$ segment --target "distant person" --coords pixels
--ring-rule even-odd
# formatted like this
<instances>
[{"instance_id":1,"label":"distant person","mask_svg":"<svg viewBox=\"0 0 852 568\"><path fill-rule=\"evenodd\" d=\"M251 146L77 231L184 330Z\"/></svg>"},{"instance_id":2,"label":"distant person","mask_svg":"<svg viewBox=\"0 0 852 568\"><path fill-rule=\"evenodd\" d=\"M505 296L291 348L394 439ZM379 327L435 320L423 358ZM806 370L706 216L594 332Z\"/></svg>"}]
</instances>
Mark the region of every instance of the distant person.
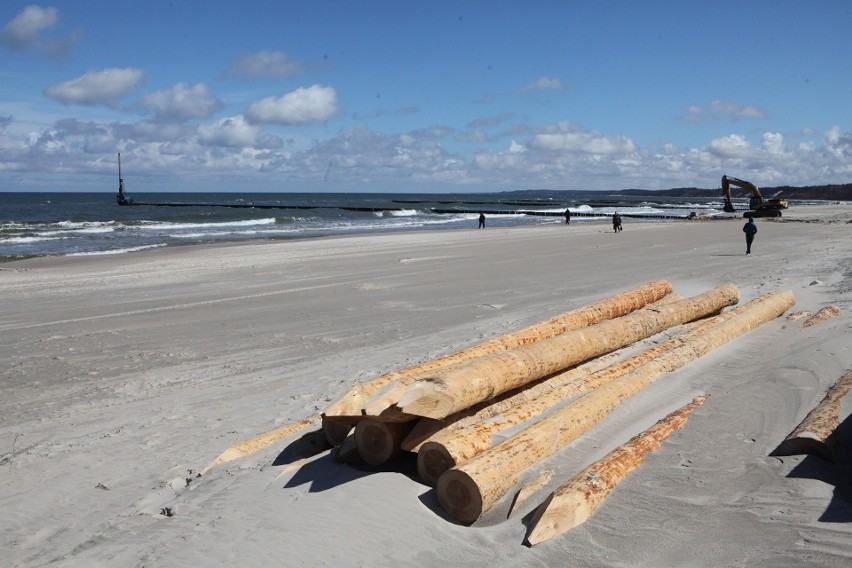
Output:
<instances>
[{"instance_id":1,"label":"distant person","mask_svg":"<svg viewBox=\"0 0 852 568\"><path fill-rule=\"evenodd\" d=\"M483 212L482 214L482 211L479 215L479 223L478 228L485 228L485 222L486 218Z\"/></svg>"},{"instance_id":2,"label":"distant person","mask_svg":"<svg viewBox=\"0 0 852 568\"><path fill-rule=\"evenodd\" d=\"M622 231L621 217L619 213L615 212L612 217L613 229L615 233Z\"/></svg>"},{"instance_id":3,"label":"distant person","mask_svg":"<svg viewBox=\"0 0 852 568\"><path fill-rule=\"evenodd\" d=\"M751 246L758 228L755 223L753 218L750 217L747 223L743 226L743 231L745 234L747 249L746 254L749 255L751 254Z\"/></svg>"},{"instance_id":4,"label":"distant person","mask_svg":"<svg viewBox=\"0 0 852 568\"><path fill-rule=\"evenodd\" d=\"M565 224L568 225L570 224L571 215L570 210L571 209L566 208L564 215L565 219Z\"/></svg>"}]
</instances>

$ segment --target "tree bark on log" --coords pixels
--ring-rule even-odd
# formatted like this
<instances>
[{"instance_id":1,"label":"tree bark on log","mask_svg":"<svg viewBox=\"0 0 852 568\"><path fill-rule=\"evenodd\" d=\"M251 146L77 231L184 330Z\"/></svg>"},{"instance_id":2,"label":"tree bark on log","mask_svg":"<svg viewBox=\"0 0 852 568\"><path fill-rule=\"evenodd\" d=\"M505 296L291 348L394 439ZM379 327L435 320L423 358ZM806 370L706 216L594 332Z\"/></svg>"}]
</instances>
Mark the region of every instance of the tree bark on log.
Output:
<instances>
[{"instance_id":1,"label":"tree bark on log","mask_svg":"<svg viewBox=\"0 0 852 568\"><path fill-rule=\"evenodd\" d=\"M619 378L556 410L538 422L492 448L442 474L438 481L437 492L439 503L450 515L463 522L470 523L477 519L511 489L526 469L542 461L578 437L607 415L623 400L665 374L681 367L737 337L781 315L794 304L793 293L789 291L771 295L718 326Z\"/></svg>"},{"instance_id":2,"label":"tree bark on log","mask_svg":"<svg viewBox=\"0 0 852 568\"><path fill-rule=\"evenodd\" d=\"M654 308L644 309L579 330L567 332L559 336L442 369L432 377L412 383L396 404L403 413L440 419L505 392L579 363L615 350L660 332L668 328L706 316L738 302L740 294L734 285L726 284L702 294L679 302Z\"/></svg>"},{"instance_id":3,"label":"tree bark on log","mask_svg":"<svg viewBox=\"0 0 852 568\"><path fill-rule=\"evenodd\" d=\"M398 380L411 382L422 373L429 373L444 366L527 344L623 315L660 300L672 292L672 284L665 280L657 280L580 308L566 312L548 320L528 327L481 343L466 349L399 371L388 373L370 381L356 385L343 397L328 407L323 414L323 429L332 444L339 444L349 430L338 421L325 420L328 417L352 416L352 420L348 423L349 429L356 423L361 414L361 410L370 399L385 387Z\"/></svg>"},{"instance_id":4,"label":"tree bark on log","mask_svg":"<svg viewBox=\"0 0 852 568\"><path fill-rule=\"evenodd\" d=\"M840 416L841 402L852 388L852 369L850 369L830 388L823 399L787 437L771 455L780 456L806 454L816 455L830 462L835 462L834 450L835 440L833 435L840 423Z\"/></svg>"},{"instance_id":5,"label":"tree bark on log","mask_svg":"<svg viewBox=\"0 0 852 568\"><path fill-rule=\"evenodd\" d=\"M666 291L671 292L671 285L666 281L660 280L559 316L541 324L537 324L503 338L498 349L492 348L482 350L474 356L457 361L452 361L435 369L423 369L414 374L396 379L392 388L385 390L365 402L361 411L363 415L403 421L411 420L412 416L397 412L394 406L410 384L417 380L424 379L450 366L454 366L483 356L506 351L558 336L566 332L584 328L631 312L663 299L663 295Z\"/></svg>"},{"instance_id":6,"label":"tree bark on log","mask_svg":"<svg viewBox=\"0 0 852 568\"><path fill-rule=\"evenodd\" d=\"M841 311L838 306L830 305L820 309L817 313L810 317L804 322L802 327L806 328L823 322L834 317L841 315Z\"/></svg>"},{"instance_id":7,"label":"tree bark on log","mask_svg":"<svg viewBox=\"0 0 852 568\"><path fill-rule=\"evenodd\" d=\"M488 407L475 415L453 423L433 434L418 447L417 466L420 479L428 485L434 485L444 471L475 456L492 447L493 436L531 420L538 420L544 413L576 396L601 387L678 347L763 302L772 296L762 296L752 301L722 314L696 323L689 329L680 335L596 372L578 377L534 398L514 401L510 399L493 404L500 412L493 412L494 408ZM408 437L403 443L404 450Z\"/></svg>"},{"instance_id":8,"label":"tree bark on log","mask_svg":"<svg viewBox=\"0 0 852 568\"><path fill-rule=\"evenodd\" d=\"M532 546L561 534L585 522L595 511L615 487L642 464L647 454L656 450L669 435L684 426L690 413L707 399L709 395L703 395L696 398L690 403L668 415L653 426L633 438L583 470L555 491L536 511L532 519L526 543Z\"/></svg>"},{"instance_id":9,"label":"tree bark on log","mask_svg":"<svg viewBox=\"0 0 852 568\"><path fill-rule=\"evenodd\" d=\"M218 465L232 461L252 454L290 435L305 429L317 420L318 416L314 416L294 423L288 424L271 431L256 436L250 439L239 442L231 446L205 467L199 472L199 476L205 475L209 470Z\"/></svg>"}]
</instances>

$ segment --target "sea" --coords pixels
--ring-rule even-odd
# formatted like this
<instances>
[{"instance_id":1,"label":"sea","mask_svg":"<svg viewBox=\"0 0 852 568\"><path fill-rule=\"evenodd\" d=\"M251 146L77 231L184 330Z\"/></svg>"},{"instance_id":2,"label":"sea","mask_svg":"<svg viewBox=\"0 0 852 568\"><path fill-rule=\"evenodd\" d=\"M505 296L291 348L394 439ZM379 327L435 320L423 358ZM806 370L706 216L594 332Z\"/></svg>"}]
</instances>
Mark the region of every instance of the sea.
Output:
<instances>
[{"instance_id":1,"label":"sea","mask_svg":"<svg viewBox=\"0 0 852 568\"><path fill-rule=\"evenodd\" d=\"M571 223L601 222L618 212L626 222L680 222L691 216L724 215L722 198L647 198L597 192L530 191L460 194L278 193L155 193L127 196L125 205L119 205L116 193L72 193L0 192L0 263L34 257L127 254L156 248L253 240L281 240L374 233L477 228L480 213L486 214L486 228L564 224L564 210L571 210Z\"/></svg>"}]
</instances>

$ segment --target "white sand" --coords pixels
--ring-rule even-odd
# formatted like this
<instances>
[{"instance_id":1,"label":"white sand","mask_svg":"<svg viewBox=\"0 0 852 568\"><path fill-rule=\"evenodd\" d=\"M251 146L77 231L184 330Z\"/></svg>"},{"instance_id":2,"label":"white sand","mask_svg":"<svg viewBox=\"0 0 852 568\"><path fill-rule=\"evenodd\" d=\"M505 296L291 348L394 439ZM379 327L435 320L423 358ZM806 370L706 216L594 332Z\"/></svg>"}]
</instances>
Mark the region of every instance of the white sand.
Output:
<instances>
[{"instance_id":1,"label":"white sand","mask_svg":"<svg viewBox=\"0 0 852 568\"><path fill-rule=\"evenodd\" d=\"M746 257L741 220L626 224L623 233L613 234L606 224L412 233L214 247L187 247L119 256L38 259L0 265L0 354L0 566L302 566L427 567L460 566L852 566L852 446L845 421L846 446L837 465L809 456L768 456L852 363L852 205L790 209L782 222L760 220L753 256ZM793 290L799 311L837 304L844 315L810 328L781 317L651 386L544 465L557 471L551 482L507 520L509 497L473 526L461 526L442 514L432 490L405 474L337 464L327 452L277 478L297 452L278 456L294 438L195 478L196 472L235 442L318 413L358 381L466 346L658 278L668 278L685 297L729 281L740 287L743 302L767 291ZM531 549L522 545L531 513L550 489L703 391L713 395L641 468L620 485L587 524ZM849 417L852 400L845 401L841 417Z\"/></svg>"}]
</instances>

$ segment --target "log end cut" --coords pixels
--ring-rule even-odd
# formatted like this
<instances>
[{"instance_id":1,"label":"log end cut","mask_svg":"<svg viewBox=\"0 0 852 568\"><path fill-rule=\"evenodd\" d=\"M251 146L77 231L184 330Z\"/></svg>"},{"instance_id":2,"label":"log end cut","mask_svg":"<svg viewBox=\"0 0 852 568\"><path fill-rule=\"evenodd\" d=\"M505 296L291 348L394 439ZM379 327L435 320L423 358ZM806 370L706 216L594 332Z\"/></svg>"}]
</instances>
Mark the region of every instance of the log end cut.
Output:
<instances>
[{"instance_id":1,"label":"log end cut","mask_svg":"<svg viewBox=\"0 0 852 568\"><path fill-rule=\"evenodd\" d=\"M437 389L435 383L428 380L418 381L411 385L401 397L397 403L397 407L407 414L436 419L441 419L447 417L455 411L454 406L455 401L453 397Z\"/></svg>"},{"instance_id":2,"label":"log end cut","mask_svg":"<svg viewBox=\"0 0 852 568\"><path fill-rule=\"evenodd\" d=\"M340 446L350 433L355 424L356 420L348 419L343 419L327 416L322 416L322 430L328 442L333 446Z\"/></svg>"},{"instance_id":3,"label":"log end cut","mask_svg":"<svg viewBox=\"0 0 852 568\"><path fill-rule=\"evenodd\" d=\"M425 442L419 449L417 455L417 466L418 474L422 482L430 486L436 486L441 475L456 465L454 458L449 453L444 445L433 442Z\"/></svg>"},{"instance_id":4,"label":"log end cut","mask_svg":"<svg viewBox=\"0 0 852 568\"><path fill-rule=\"evenodd\" d=\"M445 472L439 479L437 485L437 495L440 506L449 514L461 522L471 524L479 518L483 510L483 499L477 484L467 473L457 469L452 469Z\"/></svg>"},{"instance_id":5,"label":"log end cut","mask_svg":"<svg viewBox=\"0 0 852 568\"><path fill-rule=\"evenodd\" d=\"M827 461L834 463L835 459L830 437L824 441L814 434L803 432L793 437L789 437L782 442L772 453L773 456L809 455L815 455Z\"/></svg>"},{"instance_id":6,"label":"log end cut","mask_svg":"<svg viewBox=\"0 0 852 568\"><path fill-rule=\"evenodd\" d=\"M404 423L382 422L370 419L364 419L359 422L355 429L355 439L359 454L366 464L376 466L386 463L400 454L401 441L408 434L414 423Z\"/></svg>"}]
</instances>

